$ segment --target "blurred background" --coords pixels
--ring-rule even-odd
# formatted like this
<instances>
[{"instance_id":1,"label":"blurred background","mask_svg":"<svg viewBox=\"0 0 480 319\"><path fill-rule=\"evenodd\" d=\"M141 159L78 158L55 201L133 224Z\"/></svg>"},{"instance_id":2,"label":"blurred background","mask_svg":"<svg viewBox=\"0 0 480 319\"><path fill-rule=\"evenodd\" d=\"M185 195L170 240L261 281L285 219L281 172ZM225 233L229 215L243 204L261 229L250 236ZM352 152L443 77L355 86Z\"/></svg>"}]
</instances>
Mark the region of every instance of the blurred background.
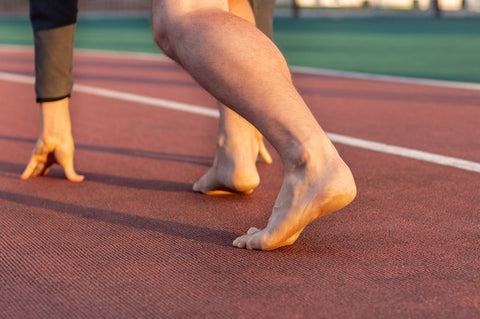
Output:
<instances>
[{"instance_id":1,"label":"blurred background","mask_svg":"<svg viewBox=\"0 0 480 319\"><path fill-rule=\"evenodd\" d=\"M278 0L274 25L274 40L285 56L290 65L376 74L480 83L480 0ZM76 48L86 49L137 52L162 54L152 41L149 10L151 0L79 0L80 11L75 44ZM28 0L0 0L0 44L29 46L33 45L32 34L28 18Z\"/></svg>"},{"instance_id":2,"label":"blurred background","mask_svg":"<svg viewBox=\"0 0 480 319\"><path fill-rule=\"evenodd\" d=\"M336 8L340 7L347 8L368 8L370 7L380 9L406 9L411 10L413 9L428 10L437 5L431 0L297 0L296 3L302 7L313 7ZM480 0L438 0L438 5L441 10L469 10L478 11L480 8ZM288 0L280 1L279 2L285 3L289 2Z\"/></svg>"},{"instance_id":3,"label":"blurred background","mask_svg":"<svg viewBox=\"0 0 480 319\"><path fill-rule=\"evenodd\" d=\"M309 10L314 9L330 9L335 8L389 10L413 10L432 11L438 9L448 11L461 11L480 12L480 0L277 0L277 7L284 9L290 7L292 11L300 9L305 9ZM104 11L119 10L137 13L148 10L150 6L151 0L80 0L79 5L82 10L95 10ZM0 9L2 14L25 14L28 10L28 0L0 0Z\"/></svg>"}]
</instances>

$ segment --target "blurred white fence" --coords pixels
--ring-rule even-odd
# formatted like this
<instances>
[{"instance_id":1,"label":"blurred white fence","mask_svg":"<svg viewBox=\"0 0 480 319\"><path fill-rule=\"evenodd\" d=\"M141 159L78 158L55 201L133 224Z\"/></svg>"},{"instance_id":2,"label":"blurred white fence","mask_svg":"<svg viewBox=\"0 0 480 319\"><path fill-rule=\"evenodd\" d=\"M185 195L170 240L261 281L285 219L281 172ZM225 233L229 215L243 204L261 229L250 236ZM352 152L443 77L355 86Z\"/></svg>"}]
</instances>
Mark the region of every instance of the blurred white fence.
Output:
<instances>
[{"instance_id":1,"label":"blurred white fence","mask_svg":"<svg viewBox=\"0 0 480 319\"><path fill-rule=\"evenodd\" d=\"M297 0L297 4L302 7L317 7L338 8L347 7L345 8L373 7L381 9L412 9L416 8L425 10L431 8L431 0ZM440 8L443 10L459 10L466 9L472 11L476 11L480 12L480 0L438 0ZM277 3L286 5L291 3L293 0L277 0Z\"/></svg>"}]
</instances>

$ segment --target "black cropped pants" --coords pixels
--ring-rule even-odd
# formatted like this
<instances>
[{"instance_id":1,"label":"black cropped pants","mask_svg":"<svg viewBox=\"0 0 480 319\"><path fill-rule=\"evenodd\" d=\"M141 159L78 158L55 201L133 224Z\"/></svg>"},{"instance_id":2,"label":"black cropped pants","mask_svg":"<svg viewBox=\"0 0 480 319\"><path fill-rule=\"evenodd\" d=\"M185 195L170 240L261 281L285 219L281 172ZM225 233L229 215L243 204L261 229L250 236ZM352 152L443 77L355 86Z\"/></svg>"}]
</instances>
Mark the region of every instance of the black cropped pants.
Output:
<instances>
[{"instance_id":1,"label":"black cropped pants","mask_svg":"<svg viewBox=\"0 0 480 319\"><path fill-rule=\"evenodd\" d=\"M72 76L74 35L77 18L78 6L78 0L30 0L30 19L34 35L35 57L35 73L36 79L35 86L35 90L37 102L43 102L54 101L69 97L73 84Z\"/></svg>"}]
</instances>

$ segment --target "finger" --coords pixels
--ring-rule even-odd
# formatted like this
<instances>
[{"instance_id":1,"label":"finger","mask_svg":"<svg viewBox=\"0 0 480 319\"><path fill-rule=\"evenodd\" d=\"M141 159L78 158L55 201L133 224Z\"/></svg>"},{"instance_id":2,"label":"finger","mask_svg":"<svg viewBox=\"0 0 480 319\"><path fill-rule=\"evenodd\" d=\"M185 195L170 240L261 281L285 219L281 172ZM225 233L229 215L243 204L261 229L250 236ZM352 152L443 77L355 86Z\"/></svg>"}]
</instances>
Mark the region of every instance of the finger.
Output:
<instances>
[{"instance_id":1,"label":"finger","mask_svg":"<svg viewBox=\"0 0 480 319\"><path fill-rule=\"evenodd\" d=\"M82 175L77 174L73 168L73 166L71 167L63 169L65 170L65 174L68 180L74 182L80 182L84 180L84 176Z\"/></svg>"},{"instance_id":2,"label":"finger","mask_svg":"<svg viewBox=\"0 0 480 319\"><path fill-rule=\"evenodd\" d=\"M38 155L43 155L48 153L49 152L45 152L45 144L42 139L39 139L37 142L36 147L35 145L34 153Z\"/></svg>"},{"instance_id":3,"label":"finger","mask_svg":"<svg viewBox=\"0 0 480 319\"><path fill-rule=\"evenodd\" d=\"M37 161L34 156L32 156L24 171L21 176L21 179L25 180L29 178L31 176L35 169L37 165Z\"/></svg>"},{"instance_id":4,"label":"finger","mask_svg":"<svg viewBox=\"0 0 480 319\"><path fill-rule=\"evenodd\" d=\"M69 148L63 149L57 149L55 153L55 157L57 161L57 162L64 170L66 178L70 181L75 182L80 182L84 180L84 176L77 174L74 169L73 160L73 154L74 152L73 147L70 150Z\"/></svg>"},{"instance_id":5,"label":"finger","mask_svg":"<svg viewBox=\"0 0 480 319\"><path fill-rule=\"evenodd\" d=\"M53 153L49 153L47 156L47 159L44 167L42 172L40 174L41 176L45 176L53 165L57 163L57 162Z\"/></svg>"},{"instance_id":6,"label":"finger","mask_svg":"<svg viewBox=\"0 0 480 319\"><path fill-rule=\"evenodd\" d=\"M37 161L37 163L32 173L32 177L33 175L34 177L38 175L43 169L45 165L46 164Z\"/></svg>"},{"instance_id":7,"label":"finger","mask_svg":"<svg viewBox=\"0 0 480 319\"><path fill-rule=\"evenodd\" d=\"M259 142L259 153L260 155L267 164L271 164L272 162L272 158L267 149L263 140L263 137L260 137Z\"/></svg>"},{"instance_id":8,"label":"finger","mask_svg":"<svg viewBox=\"0 0 480 319\"><path fill-rule=\"evenodd\" d=\"M40 175L43 176L47 175L48 172L53 164L54 163L45 165L45 168L44 166L42 173L41 171Z\"/></svg>"}]
</instances>

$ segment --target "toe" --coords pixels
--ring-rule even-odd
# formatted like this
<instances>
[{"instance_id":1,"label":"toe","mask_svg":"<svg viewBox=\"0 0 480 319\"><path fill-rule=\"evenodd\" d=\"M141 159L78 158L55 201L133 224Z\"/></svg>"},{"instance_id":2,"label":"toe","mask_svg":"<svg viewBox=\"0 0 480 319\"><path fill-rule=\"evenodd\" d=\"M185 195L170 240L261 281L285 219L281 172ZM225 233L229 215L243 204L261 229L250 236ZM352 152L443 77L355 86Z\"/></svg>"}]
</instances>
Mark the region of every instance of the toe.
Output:
<instances>
[{"instance_id":1,"label":"toe","mask_svg":"<svg viewBox=\"0 0 480 319\"><path fill-rule=\"evenodd\" d=\"M257 249L258 249L256 243L257 242L254 236L251 236L247 239L245 247L250 250Z\"/></svg>"},{"instance_id":2,"label":"toe","mask_svg":"<svg viewBox=\"0 0 480 319\"><path fill-rule=\"evenodd\" d=\"M247 234L251 235L252 234L256 233L260 231L261 230L255 227L251 227L247 232Z\"/></svg>"},{"instance_id":3,"label":"toe","mask_svg":"<svg viewBox=\"0 0 480 319\"><path fill-rule=\"evenodd\" d=\"M233 245L234 246L238 248L245 248L246 243L246 239L247 235L242 235L234 240Z\"/></svg>"}]
</instances>

